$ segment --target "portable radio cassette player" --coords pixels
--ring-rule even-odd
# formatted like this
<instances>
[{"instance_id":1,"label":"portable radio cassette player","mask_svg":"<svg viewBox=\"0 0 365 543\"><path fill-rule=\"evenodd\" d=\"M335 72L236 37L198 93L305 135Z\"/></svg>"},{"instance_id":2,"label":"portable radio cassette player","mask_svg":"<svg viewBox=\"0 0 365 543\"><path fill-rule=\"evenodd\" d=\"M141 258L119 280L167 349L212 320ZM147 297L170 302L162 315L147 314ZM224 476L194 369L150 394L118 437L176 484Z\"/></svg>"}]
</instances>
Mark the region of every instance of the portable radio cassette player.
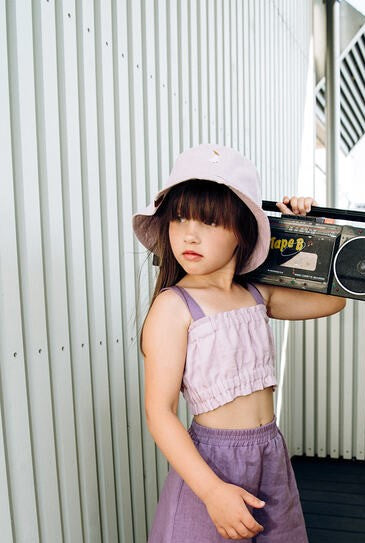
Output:
<instances>
[{"instance_id":1,"label":"portable radio cassette player","mask_svg":"<svg viewBox=\"0 0 365 543\"><path fill-rule=\"evenodd\" d=\"M269 253L265 262L253 272L247 275L247 279L263 283L311 291L360 300L365 300L365 228L360 228L344 225L329 224L321 222L310 216L284 215L280 217L268 216L271 227L271 241ZM364 220L365 214L355 211L356 215L355 220ZM330 208L317 208L317 216L320 209L325 210Z\"/></svg>"},{"instance_id":2,"label":"portable radio cassette player","mask_svg":"<svg viewBox=\"0 0 365 543\"><path fill-rule=\"evenodd\" d=\"M316 292L360 300L365 300L365 229L352 226L325 223L323 217L334 219L338 218L346 221L365 222L365 213L360 211L344 210L316 206L312 206L311 212L304 216L292 215L268 216L271 228L271 242L267 259L260 267L245 276L246 280ZM278 212L275 202L269 201L263 201L262 206L265 211L273 211ZM153 265L159 266L158 255L153 255Z\"/></svg>"}]
</instances>

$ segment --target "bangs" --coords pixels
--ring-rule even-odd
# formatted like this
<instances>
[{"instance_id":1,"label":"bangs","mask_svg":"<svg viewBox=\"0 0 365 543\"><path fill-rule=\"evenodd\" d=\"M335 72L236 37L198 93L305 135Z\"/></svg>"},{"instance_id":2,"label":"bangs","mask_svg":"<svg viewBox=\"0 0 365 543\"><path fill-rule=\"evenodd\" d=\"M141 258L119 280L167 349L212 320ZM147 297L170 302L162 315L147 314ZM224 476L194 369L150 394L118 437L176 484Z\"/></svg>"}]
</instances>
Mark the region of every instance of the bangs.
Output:
<instances>
[{"instance_id":1,"label":"bangs","mask_svg":"<svg viewBox=\"0 0 365 543\"><path fill-rule=\"evenodd\" d=\"M201 180L190 180L178 184L167 194L163 203L166 204L166 220L170 222L175 220L179 217L196 220L209 224L214 223L218 226L222 226L227 229L234 230L237 215L242 213L245 207L249 211L245 205L236 194L233 193L226 185L211 181Z\"/></svg>"}]
</instances>

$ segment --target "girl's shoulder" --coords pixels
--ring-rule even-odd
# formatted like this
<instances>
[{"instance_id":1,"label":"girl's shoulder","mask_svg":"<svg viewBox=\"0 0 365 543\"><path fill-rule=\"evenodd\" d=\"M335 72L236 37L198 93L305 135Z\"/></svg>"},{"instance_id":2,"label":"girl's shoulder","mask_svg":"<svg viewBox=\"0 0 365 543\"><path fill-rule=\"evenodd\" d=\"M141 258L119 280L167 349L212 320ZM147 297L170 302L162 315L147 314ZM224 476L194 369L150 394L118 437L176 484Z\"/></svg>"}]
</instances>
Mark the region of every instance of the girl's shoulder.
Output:
<instances>
[{"instance_id":1,"label":"girl's shoulder","mask_svg":"<svg viewBox=\"0 0 365 543\"><path fill-rule=\"evenodd\" d=\"M150 356L159 356L162 346L168 344L172 343L180 346L185 345L187 341L188 329L190 325L190 316L183 302L171 288L158 294L151 305L143 325L143 354Z\"/></svg>"},{"instance_id":2,"label":"girl's shoulder","mask_svg":"<svg viewBox=\"0 0 365 543\"><path fill-rule=\"evenodd\" d=\"M159 292L151 305L147 318L157 320L163 325L171 321L171 319L180 323L183 327L187 329L191 322L191 317L187 307L183 300L179 294L178 289L172 286L164 289Z\"/></svg>"}]
</instances>

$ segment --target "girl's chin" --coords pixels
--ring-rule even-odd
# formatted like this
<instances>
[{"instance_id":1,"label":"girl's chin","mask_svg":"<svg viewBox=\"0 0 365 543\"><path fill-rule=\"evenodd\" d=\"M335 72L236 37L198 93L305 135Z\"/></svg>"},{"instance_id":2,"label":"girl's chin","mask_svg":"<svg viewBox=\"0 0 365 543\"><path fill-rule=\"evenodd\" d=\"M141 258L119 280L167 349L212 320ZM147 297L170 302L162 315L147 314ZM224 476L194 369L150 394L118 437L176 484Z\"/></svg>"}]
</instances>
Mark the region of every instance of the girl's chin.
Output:
<instances>
[{"instance_id":1,"label":"girl's chin","mask_svg":"<svg viewBox=\"0 0 365 543\"><path fill-rule=\"evenodd\" d=\"M190 263L192 264L186 262L182 263L180 262L181 267L182 267L187 274L192 275L208 275L212 273L217 270L214 268L210 268L206 266L200 266L194 263Z\"/></svg>"},{"instance_id":2,"label":"girl's chin","mask_svg":"<svg viewBox=\"0 0 365 543\"><path fill-rule=\"evenodd\" d=\"M201 275L206 273L201 266L198 266L194 265L194 263L189 264L191 263L184 261L186 262L181 262L179 263L184 270L184 271L190 275Z\"/></svg>"}]
</instances>

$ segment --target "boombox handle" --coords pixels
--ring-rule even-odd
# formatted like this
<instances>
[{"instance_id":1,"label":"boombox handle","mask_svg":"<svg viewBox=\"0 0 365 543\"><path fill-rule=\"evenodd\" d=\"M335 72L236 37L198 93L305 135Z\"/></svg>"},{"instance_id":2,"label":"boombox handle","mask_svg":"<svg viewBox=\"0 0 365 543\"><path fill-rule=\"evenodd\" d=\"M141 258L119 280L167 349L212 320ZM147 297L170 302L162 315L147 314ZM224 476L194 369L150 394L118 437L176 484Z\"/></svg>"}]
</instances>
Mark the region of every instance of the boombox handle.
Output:
<instances>
[{"instance_id":1,"label":"boombox handle","mask_svg":"<svg viewBox=\"0 0 365 543\"><path fill-rule=\"evenodd\" d=\"M314 206L312 206L311 211L305 216L321 217L346 220L350 221L361 222L365 222L365 212L358 211L352 210L347 210ZM265 211L271 211L280 212L274 201L262 200L262 206Z\"/></svg>"}]
</instances>

